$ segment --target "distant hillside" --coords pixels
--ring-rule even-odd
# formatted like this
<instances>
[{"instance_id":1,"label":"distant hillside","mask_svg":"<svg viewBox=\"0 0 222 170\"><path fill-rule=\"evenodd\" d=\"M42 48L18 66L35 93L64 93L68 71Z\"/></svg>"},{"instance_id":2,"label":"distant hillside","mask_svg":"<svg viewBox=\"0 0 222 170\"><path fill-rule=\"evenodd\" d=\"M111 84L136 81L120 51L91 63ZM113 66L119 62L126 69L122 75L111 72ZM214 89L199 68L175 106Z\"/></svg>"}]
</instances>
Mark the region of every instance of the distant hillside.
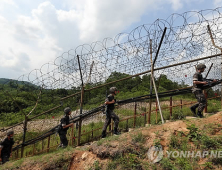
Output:
<instances>
[{"instance_id":1,"label":"distant hillside","mask_svg":"<svg viewBox=\"0 0 222 170\"><path fill-rule=\"evenodd\" d=\"M2 84L3 85L8 84L10 87L15 88L18 86L16 85L28 85L32 87L39 87L29 82L25 81L21 81L10 79L4 78L0 78L0 86Z\"/></svg>"},{"instance_id":2,"label":"distant hillside","mask_svg":"<svg viewBox=\"0 0 222 170\"><path fill-rule=\"evenodd\" d=\"M9 84L10 82L15 84L22 85L27 84L25 85L30 85L36 87L37 87L37 86L29 82L25 81L21 81L10 79L4 78L0 78L0 84Z\"/></svg>"}]
</instances>

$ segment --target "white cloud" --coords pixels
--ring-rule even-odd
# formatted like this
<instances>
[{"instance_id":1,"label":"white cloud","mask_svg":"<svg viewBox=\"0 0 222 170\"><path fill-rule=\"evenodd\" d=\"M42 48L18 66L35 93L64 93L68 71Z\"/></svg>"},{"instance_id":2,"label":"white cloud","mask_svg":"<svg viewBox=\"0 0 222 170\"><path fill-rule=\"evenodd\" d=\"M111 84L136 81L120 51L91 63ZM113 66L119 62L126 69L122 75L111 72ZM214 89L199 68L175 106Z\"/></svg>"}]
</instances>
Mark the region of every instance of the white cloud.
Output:
<instances>
[{"instance_id":1,"label":"white cloud","mask_svg":"<svg viewBox=\"0 0 222 170\"><path fill-rule=\"evenodd\" d=\"M173 11L174 10L176 11L182 8L183 6L182 2L180 1L182 0L171 0L170 1L172 4Z\"/></svg>"},{"instance_id":2,"label":"white cloud","mask_svg":"<svg viewBox=\"0 0 222 170\"><path fill-rule=\"evenodd\" d=\"M91 43L97 41L101 41L107 37L113 37L127 28L134 23L139 22L143 15L167 5L171 5L171 8L176 11L183 8L184 4L189 2L192 0L170 0L166 1L158 0L112 0L108 1L94 0L71 0L57 1L51 0L47 1L41 0L33 2L25 0L18 1L14 0L2 0L0 3L0 31L1 35L0 44L0 77L4 77L15 78L22 74L28 73L34 69L40 69L41 65L53 60L64 52L75 48L79 45L86 43ZM10 13L5 12L9 10L14 12ZM157 18L153 18L152 22Z\"/></svg>"},{"instance_id":3,"label":"white cloud","mask_svg":"<svg viewBox=\"0 0 222 170\"><path fill-rule=\"evenodd\" d=\"M222 0L214 0L213 3L214 1L214 6L217 7L222 7Z\"/></svg>"}]
</instances>

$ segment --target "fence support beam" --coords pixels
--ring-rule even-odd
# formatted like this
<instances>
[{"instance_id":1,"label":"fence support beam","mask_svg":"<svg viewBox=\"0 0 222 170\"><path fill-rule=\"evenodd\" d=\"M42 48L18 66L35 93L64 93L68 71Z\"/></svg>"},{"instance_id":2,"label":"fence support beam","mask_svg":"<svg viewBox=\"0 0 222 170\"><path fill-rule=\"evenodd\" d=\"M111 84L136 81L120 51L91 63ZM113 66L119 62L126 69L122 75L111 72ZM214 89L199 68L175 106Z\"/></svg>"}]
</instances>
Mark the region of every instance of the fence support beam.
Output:
<instances>
[{"instance_id":1,"label":"fence support beam","mask_svg":"<svg viewBox=\"0 0 222 170\"><path fill-rule=\"evenodd\" d=\"M222 54L222 48L216 45L214 41L212 33L209 25L207 25L209 35L210 35L211 40L214 47L219 49L221 52ZM222 82L221 84L221 110L222 108ZM222 78L222 61L221 63L221 80ZM221 54L221 56L222 56L222 55Z\"/></svg>"},{"instance_id":2,"label":"fence support beam","mask_svg":"<svg viewBox=\"0 0 222 170\"><path fill-rule=\"evenodd\" d=\"M82 85L81 95L80 110L80 114L81 116L82 114L83 101L84 93L84 86L82 74L81 69L79 57L79 55L77 55L78 62L80 74ZM81 142L81 130L82 120L80 115L80 117L78 131L78 136L77 145L79 146Z\"/></svg>"},{"instance_id":3,"label":"fence support beam","mask_svg":"<svg viewBox=\"0 0 222 170\"><path fill-rule=\"evenodd\" d=\"M152 60L152 40L150 40L151 49L150 47L151 53L150 51L151 55L150 57L151 63L151 76L153 83L154 88L156 96L156 98L158 105L161 118L162 124L164 124L164 119L163 118L161 109L158 95L157 88L156 87L154 78L153 73L154 66Z\"/></svg>"}]
</instances>

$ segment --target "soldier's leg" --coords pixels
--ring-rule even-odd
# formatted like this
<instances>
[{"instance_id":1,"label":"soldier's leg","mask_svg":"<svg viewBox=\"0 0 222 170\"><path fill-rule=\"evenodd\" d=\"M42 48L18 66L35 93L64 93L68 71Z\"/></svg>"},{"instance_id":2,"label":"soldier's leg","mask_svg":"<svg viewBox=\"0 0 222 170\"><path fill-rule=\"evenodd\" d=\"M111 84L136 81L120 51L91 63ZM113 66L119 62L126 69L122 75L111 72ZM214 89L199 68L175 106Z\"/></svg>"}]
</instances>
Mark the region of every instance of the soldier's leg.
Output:
<instances>
[{"instance_id":1,"label":"soldier's leg","mask_svg":"<svg viewBox=\"0 0 222 170\"><path fill-rule=\"evenodd\" d=\"M200 103L198 103L194 104L194 105L190 107L190 109L194 116L196 116L196 108L198 108L199 104Z\"/></svg>"},{"instance_id":2,"label":"soldier's leg","mask_svg":"<svg viewBox=\"0 0 222 170\"><path fill-rule=\"evenodd\" d=\"M60 140L62 144L62 147L66 147L68 145L68 141L66 137L66 134L64 133L60 133L59 136L60 136Z\"/></svg>"},{"instance_id":3,"label":"soldier's leg","mask_svg":"<svg viewBox=\"0 0 222 170\"><path fill-rule=\"evenodd\" d=\"M114 128L118 128L119 120L119 118L112 110L111 115L112 120L113 118L114 124Z\"/></svg>"},{"instance_id":4,"label":"soldier's leg","mask_svg":"<svg viewBox=\"0 0 222 170\"><path fill-rule=\"evenodd\" d=\"M106 130L108 126L111 122L111 117L107 115L106 118L102 131L102 138L105 138L106 136Z\"/></svg>"},{"instance_id":5,"label":"soldier's leg","mask_svg":"<svg viewBox=\"0 0 222 170\"><path fill-rule=\"evenodd\" d=\"M1 155L2 159L2 164L3 164L9 161L9 156L7 155Z\"/></svg>"},{"instance_id":6,"label":"soldier's leg","mask_svg":"<svg viewBox=\"0 0 222 170\"><path fill-rule=\"evenodd\" d=\"M114 124L114 134L119 135L120 133L118 131L119 118L112 110L111 117L113 118Z\"/></svg>"},{"instance_id":7,"label":"soldier's leg","mask_svg":"<svg viewBox=\"0 0 222 170\"><path fill-rule=\"evenodd\" d=\"M203 117L202 112L204 109L206 105L206 100L205 96L202 92L196 95L196 96L199 103L198 107L198 111L197 115L200 117Z\"/></svg>"}]
</instances>

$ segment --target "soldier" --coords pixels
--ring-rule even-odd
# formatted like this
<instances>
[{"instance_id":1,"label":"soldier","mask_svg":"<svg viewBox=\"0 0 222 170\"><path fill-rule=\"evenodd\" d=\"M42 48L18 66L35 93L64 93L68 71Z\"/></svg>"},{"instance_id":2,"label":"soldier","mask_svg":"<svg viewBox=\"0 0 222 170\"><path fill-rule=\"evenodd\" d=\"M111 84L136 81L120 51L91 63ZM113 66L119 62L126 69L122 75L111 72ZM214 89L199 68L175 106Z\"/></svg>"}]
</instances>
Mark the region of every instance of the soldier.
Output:
<instances>
[{"instance_id":1,"label":"soldier","mask_svg":"<svg viewBox=\"0 0 222 170\"><path fill-rule=\"evenodd\" d=\"M113 111L115 107L114 105L116 101L114 98L114 97L117 93L117 88L115 87L111 87L110 89L110 93L106 99L105 103L103 104L107 105L106 114L106 118L103 128L102 134L102 138L105 138L106 136L106 130L108 126L111 122L111 118L113 119L114 123L114 133L115 135L119 135L118 129L119 119L119 118Z\"/></svg>"},{"instance_id":2,"label":"soldier","mask_svg":"<svg viewBox=\"0 0 222 170\"><path fill-rule=\"evenodd\" d=\"M191 110L194 115L195 116L199 116L197 117L203 118L203 116L202 112L204 109L206 105L206 99L204 94L203 93L203 86L209 83L205 81L204 80L201 73L203 73L206 67L206 65L202 64L198 64L197 67L197 71L193 76L193 86L192 91L194 94L198 102L194 105L190 107ZM198 111L196 115L196 112L196 108L198 108ZM213 82L216 82L216 80L213 80Z\"/></svg>"},{"instance_id":3,"label":"soldier","mask_svg":"<svg viewBox=\"0 0 222 170\"><path fill-rule=\"evenodd\" d=\"M60 120L61 124L61 127L58 133L59 133L59 135L61 143L59 146L59 147L63 147L64 148L68 146L68 141L66 136L67 132L67 129L68 131L69 127L73 127L73 123L69 123L69 116L71 113L71 109L68 107L67 106L64 110L65 116Z\"/></svg>"},{"instance_id":4,"label":"soldier","mask_svg":"<svg viewBox=\"0 0 222 170\"><path fill-rule=\"evenodd\" d=\"M14 145L13 134L14 136L14 131L10 131L7 133L7 137L1 142L0 143L0 161L2 161L2 165L3 164L9 161L9 157L11 156L12 150L12 146Z\"/></svg>"}]
</instances>

